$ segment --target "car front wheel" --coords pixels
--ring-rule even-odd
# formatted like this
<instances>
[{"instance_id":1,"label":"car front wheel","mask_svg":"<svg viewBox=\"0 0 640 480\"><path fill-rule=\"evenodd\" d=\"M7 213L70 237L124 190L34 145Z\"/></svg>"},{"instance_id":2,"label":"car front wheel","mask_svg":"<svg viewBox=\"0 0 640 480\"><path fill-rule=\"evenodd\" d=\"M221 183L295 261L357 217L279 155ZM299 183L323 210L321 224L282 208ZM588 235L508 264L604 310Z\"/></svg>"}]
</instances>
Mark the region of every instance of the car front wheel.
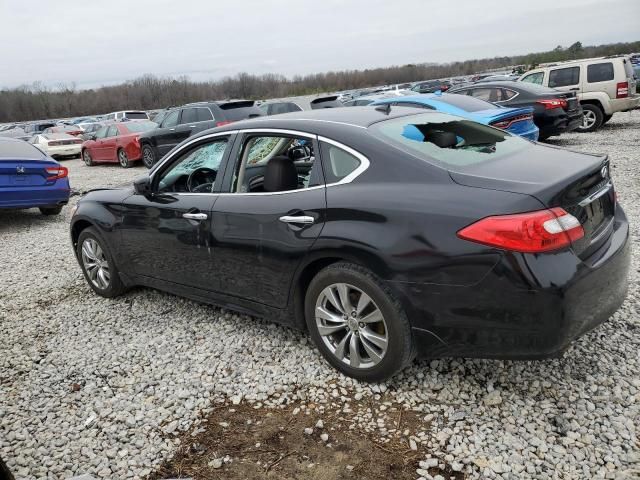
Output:
<instances>
[{"instance_id":1,"label":"car front wheel","mask_svg":"<svg viewBox=\"0 0 640 480\"><path fill-rule=\"evenodd\" d=\"M365 268L350 263L338 263L329 266L317 274L310 284L305 297L305 317L310 334L318 348L330 364L346 375L362 381L377 382L390 377L409 364L415 356L410 324L399 302L375 275Z\"/></svg>"},{"instance_id":2,"label":"car front wheel","mask_svg":"<svg viewBox=\"0 0 640 480\"><path fill-rule=\"evenodd\" d=\"M118 270L105 242L99 237L96 230L91 226L82 231L78 239L77 246L77 255L84 275L89 285L98 295L109 298L117 296L124 292L125 288L120 278Z\"/></svg>"}]
</instances>

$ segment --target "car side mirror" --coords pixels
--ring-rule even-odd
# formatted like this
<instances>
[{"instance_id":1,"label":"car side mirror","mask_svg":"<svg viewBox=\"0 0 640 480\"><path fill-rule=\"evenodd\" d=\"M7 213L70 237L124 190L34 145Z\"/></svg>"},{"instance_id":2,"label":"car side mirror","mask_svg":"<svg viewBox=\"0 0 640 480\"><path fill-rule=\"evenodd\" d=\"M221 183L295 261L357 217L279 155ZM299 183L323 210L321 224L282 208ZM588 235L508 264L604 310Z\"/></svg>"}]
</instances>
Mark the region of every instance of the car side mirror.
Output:
<instances>
[{"instance_id":1,"label":"car side mirror","mask_svg":"<svg viewBox=\"0 0 640 480\"><path fill-rule=\"evenodd\" d=\"M147 175L142 175L136 178L135 177L133 184L135 193L141 195L147 196L152 193L151 184L151 178Z\"/></svg>"}]
</instances>

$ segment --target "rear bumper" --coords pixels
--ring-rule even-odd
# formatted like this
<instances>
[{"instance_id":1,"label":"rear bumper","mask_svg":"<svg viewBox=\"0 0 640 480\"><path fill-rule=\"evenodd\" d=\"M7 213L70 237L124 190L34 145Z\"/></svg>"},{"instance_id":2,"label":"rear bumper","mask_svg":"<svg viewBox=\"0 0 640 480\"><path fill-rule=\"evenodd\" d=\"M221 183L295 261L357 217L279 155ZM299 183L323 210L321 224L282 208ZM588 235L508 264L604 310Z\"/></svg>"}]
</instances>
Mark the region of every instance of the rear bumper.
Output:
<instances>
[{"instance_id":1,"label":"rear bumper","mask_svg":"<svg viewBox=\"0 0 640 480\"><path fill-rule=\"evenodd\" d=\"M627 275L630 263L629 226L624 212L618 207L614 224L614 232L605 244L584 262L570 250L552 254L538 255L505 253L495 267L476 285L464 287L389 282L389 286L398 293L409 314L418 348L422 356L434 357L449 356L518 359L536 359L560 355L575 339L608 319L624 301L627 289Z\"/></svg>"},{"instance_id":2,"label":"rear bumper","mask_svg":"<svg viewBox=\"0 0 640 480\"><path fill-rule=\"evenodd\" d=\"M51 157L71 156L75 156L80 155L82 144L76 145L68 145L48 147L47 152Z\"/></svg>"},{"instance_id":3,"label":"rear bumper","mask_svg":"<svg viewBox=\"0 0 640 480\"><path fill-rule=\"evenodd\" d=\"M580 109L568 113L559 107L558 109L548 110L543 114L535 116L535 123L540 128L540 137L546 137L559 135L563 133L572 131L582 125L583 117L582 110Z\"/></svg>"},{"instance_id":4,"label":"rear bumper","mask_svg":"<svg viewBox=\"0 0 640 480\"><path fill-rule=\"evenodd\" d=\"M612 114L616 112L620 112L632 110L640 106L640 95L633 95L626 98L614 99L610 100L611 110L608 114Z\"/></svg>"},{"instance_id":5,"label":"rear bumper","mask_svg":"<svg viewBox=\"0 0 640 480\"><path fill-rule=\"evenodd\" d=\"M45 207L63 205L68 203L70 193L69 182L66 180L58 180L54 185L41 187L31 187L27 188L23 187L17 188L0 188L0 208L26 208Z\"/></svg>"}]
</instances>

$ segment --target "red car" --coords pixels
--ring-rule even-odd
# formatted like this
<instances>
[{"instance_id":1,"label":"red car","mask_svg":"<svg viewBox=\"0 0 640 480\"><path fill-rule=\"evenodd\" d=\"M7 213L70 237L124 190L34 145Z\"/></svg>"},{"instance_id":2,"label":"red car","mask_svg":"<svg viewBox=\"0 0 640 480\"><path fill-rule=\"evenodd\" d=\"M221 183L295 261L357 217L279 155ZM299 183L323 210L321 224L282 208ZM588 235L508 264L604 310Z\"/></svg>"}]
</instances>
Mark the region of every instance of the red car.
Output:
<instances>
[{"instance_id":1,"label":"red car","mask_svg":"<svg viewBox=\"0 0 640 480\"><path fill-rule=\"evenodd\" d=\"M156 123L149 121L130 121L124 122L114 123L101 128L88 140L82 144L82 158L87 166L91 166L97 163L113 163L118 162L122 167L127 168L131 166L132 162L141 160L142 156L139 141L140 134L157 127Z\"/></svg>"}]
</instances>

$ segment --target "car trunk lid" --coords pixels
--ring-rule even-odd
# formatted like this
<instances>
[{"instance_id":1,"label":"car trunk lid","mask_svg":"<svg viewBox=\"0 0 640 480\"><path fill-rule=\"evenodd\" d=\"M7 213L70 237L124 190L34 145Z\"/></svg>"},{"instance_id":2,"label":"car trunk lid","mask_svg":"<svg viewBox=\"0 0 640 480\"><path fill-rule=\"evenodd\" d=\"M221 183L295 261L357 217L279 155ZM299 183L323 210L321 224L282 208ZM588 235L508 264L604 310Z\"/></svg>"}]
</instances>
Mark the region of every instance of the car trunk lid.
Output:
<instances>
[{"instance_id":1,"label":"car trunk lid","mask_svg":"<svg viewBox=\"0 0 640 480\"><path fill-rule=\"evenodd\" d=\"M55 180L46 180L54 176L45 170L48 168L54 168L59 166L57 162L45 160L28 160L24 159L18 160L14 160L0 159L0 189L5 188L12 188L46 186L55 183Z\"/></svg>"},{"instance_id":2,"label":"car trunk lid","mask_svg":"<svg viewBox=\"0 0 640 480\"><path fill-rule=\"evenodd\" d=\"M552 147L547 147L542 151L537 147L527 151L537 153L533 158L524 151L516 155L507 156L490 161L467 166L462 170L449 169L450 176L456 183L471 187L491 189L531 195L536 198L548 208L560 207L577 218L583 226L585 237L573 244L574 250L582 257L588 256L604 242L612 231L615 208L615 194L609 173L610 164L607 156L585 154Z\"/></svg>"}]
</instances>

